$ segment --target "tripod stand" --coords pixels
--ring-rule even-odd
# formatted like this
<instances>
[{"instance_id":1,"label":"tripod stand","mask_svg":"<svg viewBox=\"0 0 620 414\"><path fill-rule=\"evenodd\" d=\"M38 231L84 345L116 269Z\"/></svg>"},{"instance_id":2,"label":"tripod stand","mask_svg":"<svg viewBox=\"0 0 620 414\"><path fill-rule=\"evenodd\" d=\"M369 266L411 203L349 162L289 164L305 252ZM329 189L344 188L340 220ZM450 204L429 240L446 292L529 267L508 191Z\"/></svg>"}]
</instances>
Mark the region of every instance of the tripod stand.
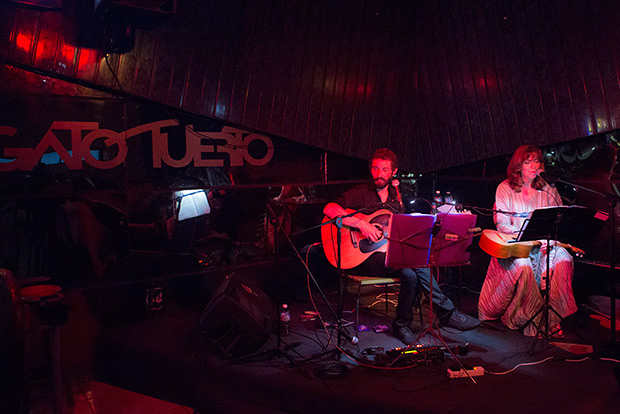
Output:
<instances>
[{"instance_id":1,"label":"tripod stand","mask_svg":"<svg viewBox=\"0 0 620 414\"><path fill-rule=\"evenodd\" d=\"M533 337L533 341L529 352L530 356L534 353L537 341L541 337L548 340L562 330L560 324L564 319L554 307L550 303L550 293L551 277L550 273L551 263L551 256L554 246L552 246L550 238L548 236L545 240L547 245L546 260L545 285L543 297L544 295L544 306L539 310L525 323L524 327L528 326L531 323L537 329ZM557 324L557 328L552 332L549 331L553 328L550 325L550 312L556 315L560 322ZM539 314L540 316L540 321L537 325L535 321Z\"/></svg>"},{"instance_id":2,"label":"tripod stand","mask_svg":"<svg viewBox=\"0 0 620 414\"><path fill-rule=\"evenodd\" d=\"M415 216L399 215L394 217L390 233L397 238L390 238L391 243L386 260L386 267L402 261L403 267L415 268L430 267L429 294L429 324L406 349L405 352L418 343L421 338L428 334L441 342L471 380L476 383L459 359L447 345L441 336L434 328L435 320L435 313L433 307L433 286L435 282L439 267L456 266L464 265L469 263L469 255L468 248L471 244L475 229L476 216L471 214L457 214L441 213L436 216ZM425 263L419 262L421 256L418 252L427 250ZM406 238L398 238L399 234L407 234ZM431 228L428 222L428 218L432 218ZM418 239L416 243L409 242L414 238ZM393 252L403 254L390 254Z\"/></svg>"},{"instance_id":3,"label":"tripod stand","mask_svg":"<svg viewBox=\"0 0 620 414\"><path fill-rule=\"evenodd\" d=\"M345 229L345 235L343 239L343 219L356 215L366 209L355 210L345 209L345 214L331 219L326 215L320 225L310 228L309 230L320 227L323 247L328 261L336 267L338 278L338 310L335 312L320 289L321 294L336 321L333 326L338 332L337 348L322 352L307 359L310 360L339 350L341 343L342 337L346 337L353 346L359 341L357 337L348 333L342 319L344 290L343 283L343 257L342 253L343 241L346 240L346 248L352 250L359 249L365 251L365 254L371 254L376 251L384 251L387 242L385 238L373 243L365 239L358 241L358 235L350 229ZM376 221L375 225L382 228L385 236L391 213L385 210L379 210L369 217ZM344 266L348 269L356 266L359 257L353 257L345 256L345 262ZM334 244L333 233L334 227L336 231L336 238Z\"/></svg>"},{"instance_id":4,"label":"tripod stand","mask_svg":"<svg viewBox=\"0 0 620 414\"><path fill-rule=\"evenodd\" d=\"M327 306L332 316L336 322L332 326L338 331L338 347L342 337L348 338L351 343L356 344L358 338L349 334L343 326L341 317L342 311L342 305L339 298L338 313L333 309L324 293L313 274L304 260L287 232L283 228L281 223L278 219L270 204L267 204L267 209L272 217L272 224L277 227L276 235L281 233L285 236L288 243L303 266L308 276L320 294L323 300ZM339 246L341 237L340 233L342 226L342 219L354 215L358 212L356 211L343 217L338 217L333 220L325 221L320 226L333 223L338 227L339 235L338 234ZM326 353L322 353L305 359L299 362L305 362ZM277 251L278 245L276 236L274 242ZM339 297L342 296L341 287L339 283ZM338 257L340 257L340 246L338 249ZM330 353L337 350L328 350ZM280 341L279 336L277 341Z\"/></svg>"},{"instance_id":5,"label":"tripod stand","mask_svg":"<svg viewBox=\"0 0 620 414\"><path fill-rule=\"evenodd\" d=\"M611 327L610 332L609 353L616 358L620 353L620 343L617 339L617 331L620 327L617 323L616 312L616 305L617 293L615 287L617 280L617 272L616 265L617 261L616 252L616 245L617 241L615 211L617 205L620 198L609 190L605 192L596 190L559 179L556 181L604 198L607 202L609 225L611 232L609 251L609 262L608 281L609 289L610 311ZM603 224L607 219L601 219ZM600 231L602 224L597 227ZM598 217L603 215L599 211Z\"/></svg>"},{"instance_id":6,"label":"tripod stand","mask_svg":"<svg viewBox=\"0 0 620 414\"><path fill-rule=\"evenodd\" d=\"M551 256L555 248L559 246L583 252L564 242L574 243L583 242L605 223L593 210L578 206L558 206L541 208L532 211L524 222L523 227L518 236L518 240L545 240L547 248L546 265L546 271L544 277L545 285L543 293L544 305L523 325L523 329L531 323L536 329L530 354L534 352L537 340L541 337L547 340L560 331L561 327L554 330L550 325L551 315L555 315L559 320L558 326L565 319L551 304ZM540 315L540 322L535 322ZM552 246L551 240L555 240Z\"/></svg>"},{"instance_id":7,"label":"tripod stand","mask_svg":"<svg viewBox=\"0 0 620 414\"><path fill-rule=\"evenodd\" d=\"M234 359L229 362L234 363L238 363L250 361L262 356L275 357L286 357L292 365L301 369L294 357L287 352L302 344L298 341L291 344L283 346L282 335L282 328L280 316L280 310L283 304L279 301L275 309L275 315L277 323L276 330L276 347L268 350L255 353ZM286 235L279 218L269 203L266 204L267 216L267 225L273 226L273 247L276 267L278 266L279 260L279 233L281 232ZM293 247L292 241L289 241Z\"/></svg>"}]
</instances>

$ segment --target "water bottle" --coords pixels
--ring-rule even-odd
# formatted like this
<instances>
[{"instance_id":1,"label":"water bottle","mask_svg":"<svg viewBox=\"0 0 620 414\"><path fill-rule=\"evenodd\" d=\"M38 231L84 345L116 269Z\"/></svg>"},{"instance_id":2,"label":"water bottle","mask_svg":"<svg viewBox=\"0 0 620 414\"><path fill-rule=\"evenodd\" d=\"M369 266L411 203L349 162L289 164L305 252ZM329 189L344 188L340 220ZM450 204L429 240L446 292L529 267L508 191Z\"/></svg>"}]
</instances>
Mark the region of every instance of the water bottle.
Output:
<instances>
[{"instance_id":1,"label":"water bottle","mask_svg":"<svg viewBox=\"0 0 620 414\"><path fill-rule=\"evenodd\" d=\"M438 208L443 204L443 199L440 190L436 190L433 200L432 206L433 212L434 213L436 213Z\"/></svg>"},{"instance_id":2,"label":"water bottle","mask_svg":"<svg viewBox=\"0 0 620 414\"><path fill-rule=\"evenodd\" d=\"M451 196L451 192L447 191L445 194L444 199L445 204L454 204L454 200L452 194Z\"/></svg>"},{"instance_id":3,"label":"water bottle","mask_svg":"<svg viewBox=\"0 0 620 414\"><path fill-rule=\"evenodd\" d=\"M291 319L289 310L287 304L283 304L282 307L280 314L280 335L283 336L288 336L290 333L290 319Z\"/></svg>"}]
</instances>

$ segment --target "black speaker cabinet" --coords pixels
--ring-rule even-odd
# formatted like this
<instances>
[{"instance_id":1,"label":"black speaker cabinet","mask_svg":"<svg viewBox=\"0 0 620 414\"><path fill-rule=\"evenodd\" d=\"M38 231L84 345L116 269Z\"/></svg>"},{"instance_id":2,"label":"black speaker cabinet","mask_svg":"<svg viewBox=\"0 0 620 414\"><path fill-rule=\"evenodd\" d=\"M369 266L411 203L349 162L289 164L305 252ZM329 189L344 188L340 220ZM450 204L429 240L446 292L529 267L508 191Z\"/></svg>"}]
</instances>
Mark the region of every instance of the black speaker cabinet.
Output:
<instances>
[{"instance_id":1,"label":"black speaker cabinet","mask_svg":"<svg viewBox=\"0 0 620 414\"><path fill-rule=\"evenodd\" d=\"M270 335L275 314L275 307L268 297L258 287L253 281L233 273L227 276L202 313L199 324L200 335L206 342L208 346L222 358L230 359L249 354L256 351L266 342Z\"/></svg>"},{"instance_id":2,"label":"black speaker cabinet","mask_svg":"<svg viewBox=\"0 0 620 414\"><path fill-rule=\"evenodd\" d=\"M175 13L177 8L176 4L176 0L96 0L95 3L113 6L126 10L136 10L149 11L159 13Z\"/></svg>"}]
</instances>

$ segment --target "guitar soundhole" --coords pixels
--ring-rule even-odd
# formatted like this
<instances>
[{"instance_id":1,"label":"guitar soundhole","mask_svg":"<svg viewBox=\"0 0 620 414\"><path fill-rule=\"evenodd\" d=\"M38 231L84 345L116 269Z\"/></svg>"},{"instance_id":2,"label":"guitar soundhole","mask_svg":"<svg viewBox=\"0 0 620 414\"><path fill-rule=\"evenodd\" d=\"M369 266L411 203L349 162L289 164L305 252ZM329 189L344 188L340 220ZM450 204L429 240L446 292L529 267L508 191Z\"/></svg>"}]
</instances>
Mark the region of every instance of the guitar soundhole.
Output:
<instances>
[{"instance_id":1,"label":"guitar soundhole","mask_svg":"<svg viewBox=\"0 0 620 414\"><path fill-rule=\"evenodd\" d=\"M381 231L381 238L375 242L371 242L367 239L361 240L359 246L361 253L367 253L372 252L377 250L387 243L386 234L386 229L388 228L389 222L391 215L386 214L382 214L377 216L370 220L370 223L376 227L377 229Z\"/></svg>"}]
</instances>

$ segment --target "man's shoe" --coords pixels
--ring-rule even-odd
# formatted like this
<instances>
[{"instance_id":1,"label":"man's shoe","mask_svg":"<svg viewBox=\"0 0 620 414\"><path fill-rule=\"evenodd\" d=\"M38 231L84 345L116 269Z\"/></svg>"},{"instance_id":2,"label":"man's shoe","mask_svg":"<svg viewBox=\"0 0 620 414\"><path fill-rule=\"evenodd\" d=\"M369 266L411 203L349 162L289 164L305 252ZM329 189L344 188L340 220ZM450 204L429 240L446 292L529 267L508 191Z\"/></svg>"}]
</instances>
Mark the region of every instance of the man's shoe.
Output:
<instances>
[{"instance_id":1,"label":"man's shoe","mask_svg":"<svg viewBox=\"0 0 620 414\"><path fill-rule=\"evenodd\" d=\"M398 339L404 343L405 345L409 345L413 343L416 339L416 337L412 331L409 326L404 325L399 327L393 327L393 335Z\"/></svg>"},{"instance_id":2,"label":"man's shoe","mask_svg":"<svg viewBox=\"0 0 620 414\"><path fill-rule=\"evenodd\" d=\"M472 317L457 310L453 310L449 316L449 317L444 320L442 324L443 326L453 328L462 331L472 330L480 325L480 321L476 318Z\"/></svg>"}]
</instances>

